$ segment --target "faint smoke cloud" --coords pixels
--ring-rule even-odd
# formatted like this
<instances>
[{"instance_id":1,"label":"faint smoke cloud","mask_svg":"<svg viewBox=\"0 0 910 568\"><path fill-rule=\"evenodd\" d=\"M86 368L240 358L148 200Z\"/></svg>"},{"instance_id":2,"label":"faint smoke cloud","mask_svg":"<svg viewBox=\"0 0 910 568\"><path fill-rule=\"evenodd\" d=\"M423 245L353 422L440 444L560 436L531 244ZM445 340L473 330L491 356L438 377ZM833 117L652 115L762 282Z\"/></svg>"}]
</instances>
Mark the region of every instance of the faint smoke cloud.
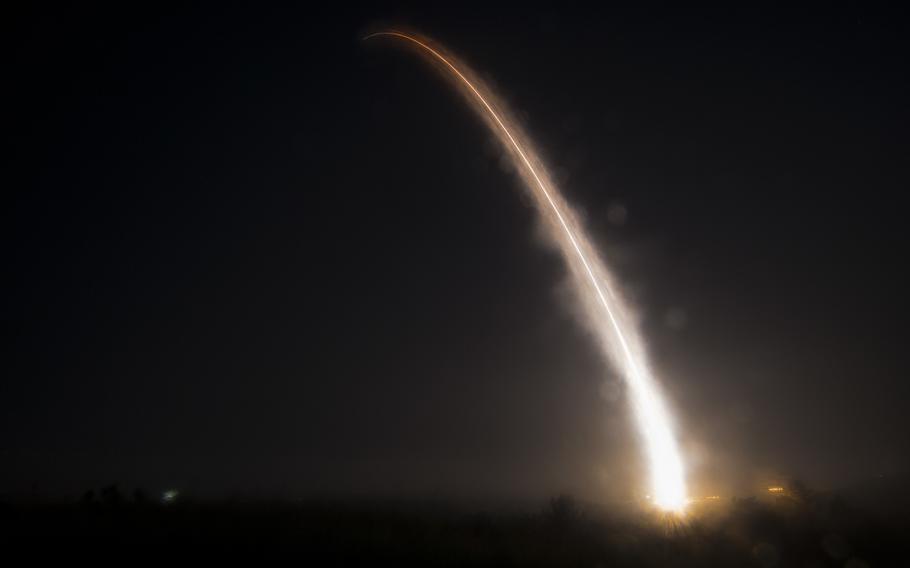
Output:
<instances>
[{"instance_id":1,"label":"faint smoke cloud","mask_svg":"<svg viewBox=\"0 0 910 568\"><path fill-rule=\"evenodd\" d=\"M613 226L623 226L626 222L628 215L627 209L622 203L614 202L608 207L607 214L607 219Z\"/></svg>"},{"instance_id":2,"label":"faint smoke cloud","mask_svg":"<svg viewBox=\"0 0 910 568\"><path fill-rule=\"evenodd\" d=\"M675 331L681 331L687 326L688 318L686 311L679 307L673 307L666 311L664 318L664 322L667 327Z\"/></svg>"}]
</instances>

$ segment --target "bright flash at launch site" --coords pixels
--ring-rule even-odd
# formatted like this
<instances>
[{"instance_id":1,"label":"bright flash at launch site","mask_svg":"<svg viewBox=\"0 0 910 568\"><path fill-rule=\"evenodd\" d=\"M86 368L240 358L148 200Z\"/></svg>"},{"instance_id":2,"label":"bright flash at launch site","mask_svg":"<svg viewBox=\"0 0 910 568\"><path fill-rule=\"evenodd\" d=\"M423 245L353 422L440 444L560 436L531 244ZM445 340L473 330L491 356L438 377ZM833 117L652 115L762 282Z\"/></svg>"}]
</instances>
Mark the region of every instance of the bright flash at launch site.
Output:
<instances>
[{"instance_id":1,"label":"bright flash at launch site","mask_svg":"<svg viewBox=\"0 0 910 568\"><path fill-rule=\"evenodd\" d=\"M339 566L807 567L858 568L907 565L910 524L910 362L906 350L907 226L910 31L904 17L862 5L786 6L567 5L352 3L191 3L178 5L20 3L8 11L7 128L12 142L4 226L6 365L0 384L0 560L123 566L138 557L205 558L208 564Z\"/></svg>"}]
</instances>

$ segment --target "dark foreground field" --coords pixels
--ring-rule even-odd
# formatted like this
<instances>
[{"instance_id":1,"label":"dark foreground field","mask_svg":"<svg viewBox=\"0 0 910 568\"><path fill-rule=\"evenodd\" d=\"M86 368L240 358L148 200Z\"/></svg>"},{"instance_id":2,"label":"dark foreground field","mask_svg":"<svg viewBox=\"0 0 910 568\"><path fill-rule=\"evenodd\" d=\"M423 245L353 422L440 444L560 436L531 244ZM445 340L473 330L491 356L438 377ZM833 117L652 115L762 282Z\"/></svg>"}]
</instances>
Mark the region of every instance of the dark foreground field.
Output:
<instances>
[{"instance_id":1,"label":"dark foreground field","mask_svg":"<svg viewBox=\"0 0 910 568\"><path fill-rule=\"evenodd\" d=\"M569 498L556 498L535 512L470 512L441 504L376 502L226 503L179 501L167 505L117 497L106 499L95 498L70 504L0 504L0 536L7 558L17 558L16 548L33 561L48 555L68 560L80 558L128 564L153 558L192 559L208 562L235 559L288 561L301 565L368 565L627 566L835 566L853 568L909 565L908 525L900 513L866 513L836 497L804 499L783 498L771 503L745 499L699 506L680 523L642 511L617 512L581 505Z\"/></svg>"}]
</instances>

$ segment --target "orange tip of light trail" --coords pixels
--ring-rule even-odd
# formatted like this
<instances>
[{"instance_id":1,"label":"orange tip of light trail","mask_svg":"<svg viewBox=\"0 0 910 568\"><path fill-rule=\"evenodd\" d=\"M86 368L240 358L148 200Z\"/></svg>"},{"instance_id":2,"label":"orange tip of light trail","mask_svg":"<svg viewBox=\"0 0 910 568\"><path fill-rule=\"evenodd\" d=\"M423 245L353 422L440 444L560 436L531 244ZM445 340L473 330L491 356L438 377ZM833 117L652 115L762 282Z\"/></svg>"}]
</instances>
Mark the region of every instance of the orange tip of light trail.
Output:
<instances>
[{"instance_id":1,"label":"orange tip of light trail","mask_svg":"<svg viewBox=\"0 0 910 568\"><path fill-rule=\"evenodd\" d=\"M403 32L396 30L383 30L381 31L373 32L366 35L360 40L365 41L373 38L381 36L389 36L406 38L411 39L415 39L413 37Z\"/></svg>"}]
</instances>

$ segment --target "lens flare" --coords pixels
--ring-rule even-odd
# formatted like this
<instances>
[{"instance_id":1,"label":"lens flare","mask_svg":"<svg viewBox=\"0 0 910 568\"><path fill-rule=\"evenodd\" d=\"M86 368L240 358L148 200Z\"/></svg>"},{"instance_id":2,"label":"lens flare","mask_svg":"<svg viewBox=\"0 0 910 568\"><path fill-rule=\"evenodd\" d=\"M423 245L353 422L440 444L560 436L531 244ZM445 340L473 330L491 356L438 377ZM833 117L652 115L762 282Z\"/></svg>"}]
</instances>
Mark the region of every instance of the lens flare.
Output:
<instances>
[{"instance_id":1,"label":"lens flare","mask_svg":"<svg viewBox=\"0 0 910 568\"><path fill-rule=\"evenodd\" d=\"M478 112L512 157L552 238L557 245L572 274L579 298L584 302L587 322L599 340L603 352L628 384L631 402L649 466L651 493L655 505L664 510L682 512L687 501L683 466L671 421L656 381L648 367L643 342L637 324L622 299L615 291L617 287L614 280L574 214L551 179L528 138L493 91L464 64L429 40L411 33L391 30L370 34L363 39L383 37L402 41L415 48L439 68L456 86Z\"/></svg>"}]
</instances>

